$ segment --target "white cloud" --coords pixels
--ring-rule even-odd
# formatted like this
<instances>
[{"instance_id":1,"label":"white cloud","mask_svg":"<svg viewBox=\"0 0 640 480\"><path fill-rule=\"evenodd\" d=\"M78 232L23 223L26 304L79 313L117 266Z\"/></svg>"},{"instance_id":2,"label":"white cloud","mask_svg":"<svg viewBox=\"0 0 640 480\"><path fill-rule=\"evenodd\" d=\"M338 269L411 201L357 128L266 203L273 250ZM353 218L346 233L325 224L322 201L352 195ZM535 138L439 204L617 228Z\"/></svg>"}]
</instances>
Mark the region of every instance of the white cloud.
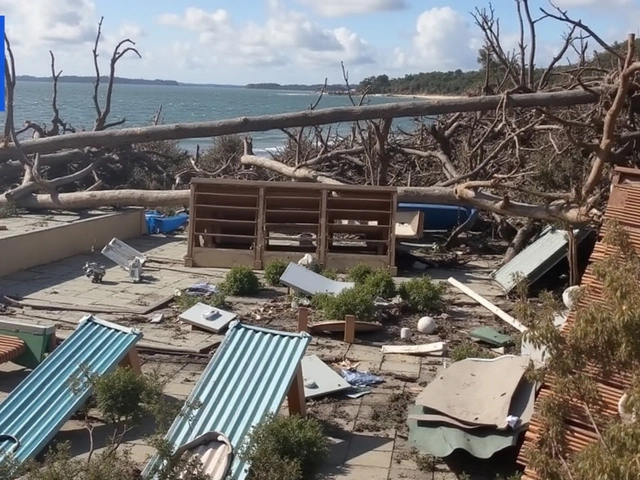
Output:
<instances>
[{"instance_id":1,"label":"white cloud","mask_svg":"<svg viewBox=\"0 0 640 480\"><path fill-rule=\"evenodd\" d=\"M300 3L311 7L314 12L326 17L337 17L351 15L358 15L384 11L389 11L405 9L409 6L406 0L298 0Z\"/></svg>"},{"instance_id":2,"label":"white cloud","mask_svg":"<svg viewBox=\"0 0 640 480\"><path fill-rule=\"evenodd\" d=\"M394 51L396 68L417 68L421 71L467 69L476 67L477 52L481 45L479 35L462 14L449 7L439 7L424 11L417 19L412 44L413 48L410 54L400 49Z\"/></svg>"},{"instance_id":3,"label":"white cloud","mask_svg":"<svg viewBox=\"0 0 640 480\"><path fill-rule=\"evenodd\" d=\"M18 2L11 0L0 0L0 10L6 17L6 32L10 40L18 51L32 51L43 47L50 48L59 45L71 46L84 44L93 41L98 20L95 5L91 0L61 0L53 2L49 0L35 0L27 2Z\"/></svg>"},{"instance_id":4,"label":"white cloud","mask_svg":"<svg viewBox=\"0 0 640 480\"><path fill-rule=\"evenodd\" d=\"M635 2L635 0L557 0L553 3L557 6L561 8L595 7L605 7L609 8L611 7L633 5ZM551 8L546 10L552 10Z\"/></svg>"},{"instance_id":5,"label":"white cloud","mask_svg":"<svg viewBox=\"0 0 640 480\"><path fill-rule=\"evenodd\" d=\"M211 12L195 8L187 8L182 15L168 14L159 16L157 20L160 24L182 28L197 33L199 42L214 54L219 53L228 63L247 66L280 66L299 64L315 67L337 64L341 61L353 66L374 63L374 55L372 47L355 33L343 27L328 29L320 26L303 13L286 9L279 0L269 0L268 5L268 16L264 24L249 22L241 26L235 26L227 11L221 9Z\"/></svg>"}]
</instances>

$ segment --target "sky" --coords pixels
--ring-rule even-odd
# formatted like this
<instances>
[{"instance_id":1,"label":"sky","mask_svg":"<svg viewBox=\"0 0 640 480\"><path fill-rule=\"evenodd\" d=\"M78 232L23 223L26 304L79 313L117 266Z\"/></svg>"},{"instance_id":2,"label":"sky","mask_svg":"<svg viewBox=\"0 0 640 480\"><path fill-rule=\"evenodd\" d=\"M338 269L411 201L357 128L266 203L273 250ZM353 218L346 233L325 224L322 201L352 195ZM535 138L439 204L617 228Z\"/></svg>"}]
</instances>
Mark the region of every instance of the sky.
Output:
<instances>
[{"instance_id":1,"label":"sky","mask_svg":"<svg viewBox=\"0 0 640 480\"><path fill-rule=\"evenodd\" d=\"M328 77L329 83L342 83L340 61L344 62L353 84L370 75L386 74L395 77L417 72L476 68L477 51L483 44L482 35L469 12L489 5L482 0L218 0L0 0L0 14L6 15L6 32L14 50L17 74L44 76L50 75L50 50L55 53L57 69L68 75L94 75L92 49L100 16L104 17L99 59L101 70L108 73L110 56L119 41L128 38L134 41L142 57L127 53L117 65L117 75L130 78L167 79L196 83L236 84L271 82L316 84ZM579 18L607 41L624 39L628 33L640 34L640 0L554 0L556 6L568 10L572 18ZM562 34L567 27L554 19L538 21L538 64L544 65L562 45ZM519 39L515 0L493 0L492 5L501 22L501 36L506 47L515 48ZM533 16L540 16L540 7L554 10L547 0L529 0Z\"/></svg>"}]
</instances>

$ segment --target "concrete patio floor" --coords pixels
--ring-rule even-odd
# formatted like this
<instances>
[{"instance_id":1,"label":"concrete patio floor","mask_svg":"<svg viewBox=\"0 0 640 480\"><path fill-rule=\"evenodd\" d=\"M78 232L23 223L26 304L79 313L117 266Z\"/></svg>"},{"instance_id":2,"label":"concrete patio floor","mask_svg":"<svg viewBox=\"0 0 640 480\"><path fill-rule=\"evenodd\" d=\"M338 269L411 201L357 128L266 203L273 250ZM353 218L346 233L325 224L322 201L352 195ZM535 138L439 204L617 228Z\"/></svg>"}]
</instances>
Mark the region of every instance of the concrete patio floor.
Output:
<instances>
[{"instance_id":1,"label":"concrete patio floor","mask_svg":"<svg viewBox=\"0 0 640 480\"><path fill-rule=\"evenodd\" d=\"M127 309L133 312L173 295L175 291L205 279L214 285L223 279L226 270L184 267L182 259L186 252L185 236L166 237L150 236L127 241L129 245L143 252L153 260L145 270L148 280L137 284L130 282L126 272L98 253L77 256L0 278L0 287L3 294L39 303L41 307L46 304L56 304L57 310L25 308L0 317L19 322L55 325L62 336L69 333L87 310ZM308 411L327 424L334 446L323 475L327 479L391 480L432 478L430 472L421 471L411 455L405 432L395 428L372 431L367 430L376 409L385 408L394 394L405 394L415 397L436 374L442 363L442 358L381 354L380 345L361 342L351 345L332 338L314 337L307 353L360 363L359 369L375 372L385 379L384 383L372 388L372 393L358 399L337 396L334 400L308 401ZM176 314L171 308L164 307L148 314L122 314L94 313L97 317L138 328L143 332L145 345L160 348L177 347L195 352L211 352L223 337L195 330L176 321L166 320L158 324L149 324L150 319L159 312L167 312L167 319ZM171 378L164 393L177 401L185 401L207 363L206 358L191 361L187 355L163 355L142 353L143 371L159 368ZM486 280L491 264L478 262L471 268L452 271L432 269L427 272L434 278L443 280L452 275L498 305L502 302L500 289ZM266 294L256 298L230 298L231 308L239 317L251 322L257 309L272 304L273 295ZM87 455L87 434L80 422L72 420L65 425L55 439L71 441L74 454ZM0 401L29 373L12 364L0 365ZM144 436L152 432L134 431L126 438L134 459L142 465L154 450L145 443ZM109 267L103 284L94 284L82 274L82 266L88 261L98 261ZM477 325L490 324L494 321L492 315L474 307L472 316ZM459 478L442 464L433 478L441 480ZM464 302L451 307L469 316ZM74 304L78 310L66 310L63 304ZM477 480L493 478L486 476L474 476ZM475 305L468 298L467 305Z\"/></svg>"}]
</instances>

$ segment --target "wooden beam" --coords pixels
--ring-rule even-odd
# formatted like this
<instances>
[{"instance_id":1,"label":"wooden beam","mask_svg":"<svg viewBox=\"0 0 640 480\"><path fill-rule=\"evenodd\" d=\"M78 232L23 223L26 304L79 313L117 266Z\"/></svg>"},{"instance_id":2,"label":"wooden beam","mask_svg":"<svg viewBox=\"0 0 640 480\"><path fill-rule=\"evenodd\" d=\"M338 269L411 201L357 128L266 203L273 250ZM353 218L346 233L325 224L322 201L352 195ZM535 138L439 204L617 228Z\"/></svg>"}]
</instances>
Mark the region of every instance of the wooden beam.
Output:
<instances>
[{"instance_id":1,"label":"wooden beam","mask_svg":"<svg viewBox=\"0 0 640 480\"><path fill-rule=\"evenodd\" d=\"M308 319L309 311L307 308L303 307L299 307L298 312L298 321L297 326L298 332L307 332L308 328Z\"/></svg>"},{"instance_id":2,"label":"wooden beam","mask_svg":"<svg viewBox=\"0 0 640 480\"><path fill-rule=\"evenodd\" d=\"M527 327L513 317L508 314L465 285L461 283L452 277L449 277L448 282L476 301L481 305L490 311L517 330L523 332L527 330Z\"/></svg>"},{"instance_id":3,"label":"wooden beam","mask_svg":"<svg viewBox=\"0 0 640 480\"><path fill-rule=\"evenodd\" d=\"M356 317L352 315L346 315L345 318L344 343L353 344L355 341L355 327Z\"/></svg>"},{"instance_id":4,"label":"wooden beam","mask_svg":"<svg viewBox=\"0 0 640 480\"><path fill-rule=\"evenodd\" d=\"M140 361L137 350L134 346L127 354L121 362L119 366L124 368L128 367L132 369L136 374L142 374L141 366Z\"/></svg>"},{"instance_id":5,"label":"wooden beam","mask_svg":"<svg viewBox=\"0 0 640 480\"><path fill-rule=\"evenodd\" d=\"M304 389L304 382L301 364L299 365L289 390L288 393L288 399L289 415L298 415L302 417L306 417L306 401Z\"/></svg>"}]
</instances>

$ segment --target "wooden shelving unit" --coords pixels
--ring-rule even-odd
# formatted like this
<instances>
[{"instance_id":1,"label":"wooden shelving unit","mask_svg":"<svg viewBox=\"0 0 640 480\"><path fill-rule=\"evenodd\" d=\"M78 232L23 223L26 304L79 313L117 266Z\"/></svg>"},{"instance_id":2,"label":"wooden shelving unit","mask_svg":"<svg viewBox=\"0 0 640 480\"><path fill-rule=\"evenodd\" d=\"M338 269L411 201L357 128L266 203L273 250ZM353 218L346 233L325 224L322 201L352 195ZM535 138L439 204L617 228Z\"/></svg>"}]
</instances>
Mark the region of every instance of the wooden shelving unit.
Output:
<instances>
[{"instance_id":1,"label":"wooden shelving unit","mask_svg":"<svg viewBox=\"0 0 640 480\"><path fill-rule=\"evenodd\" d=\"M395 247L394 222L397 206L396 189L391 187L340 186L306 183L282 182L256 182L231 180L193 179L191 185L191 217L186 265L191 266L228 268L239 263L260 270L269 262L278 259L297 262L305 253L312 253L321 265L341 271L357 263L366 263L378 268L389 268L395 274Z\"/></svg>"}]
</instances>

